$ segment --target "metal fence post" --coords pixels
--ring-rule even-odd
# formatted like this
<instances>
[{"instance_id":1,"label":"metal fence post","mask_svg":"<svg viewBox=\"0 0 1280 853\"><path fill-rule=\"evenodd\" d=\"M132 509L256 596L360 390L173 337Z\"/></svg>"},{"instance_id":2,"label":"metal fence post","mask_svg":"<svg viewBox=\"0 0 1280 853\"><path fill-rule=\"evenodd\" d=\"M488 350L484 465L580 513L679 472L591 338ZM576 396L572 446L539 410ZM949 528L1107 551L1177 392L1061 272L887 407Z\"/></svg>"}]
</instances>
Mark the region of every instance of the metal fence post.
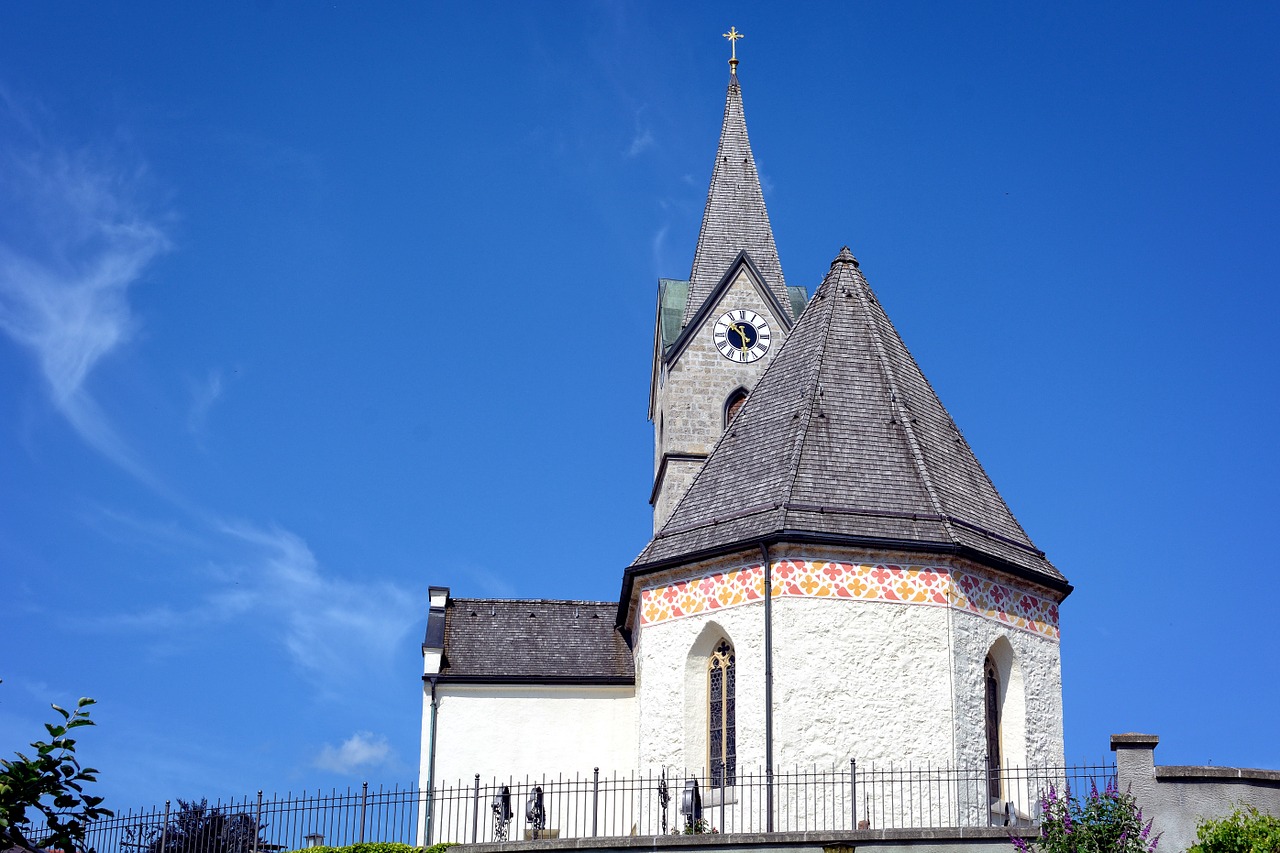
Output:
<instances>
[{"instance_id":1,"label":"metal fence post","mask_svg":"<svg viewBox=\"0 0 1280 853\"><path fill-rule=\"evenodd\" d=\"M599 788L599 767L594 767L593 788L592 819L592 837L598 836L598 810Z\"/></svg>"},{"instance_id":2,"label":"metal fence post","mask_svg":"<svg viewBox=\"0 0 1280 853\"><path fill-rule=\"evenodd\" d=\"M161 841L159 853L165 853L167 842L167 830L169 821L170 809L170 801L166 799L165 804L164 818L162 826ZM256 844L254 852L256 853Z\"/></svg>"},{"instance_id":3,"label":"metal fence post","mask_svg":"<svg viewBox=\"0 0 1280 853\"><path fill-rule=\"evenodd\" d=\"M480 774L476 773L474 779L473 814L473 834L472 843L477 843L478 839L479 796L480 786Z\"/></svg>"},{"instance_id":4,"label":"metal fence post","mask_svg":"<svg viewBox=\"0 0 1280 853\"><path fill-rule=\"evenodd\" d=\"M852 823L850 829L858 829L857 814L857 793L856 770L856 759L850 758L850 782Z\"/></svg>"},{"instance_id":5,"label":"metal fence post","mask_svg":"<svg viewBox=\"0 0 1280 853\"><path fill-rule=\"evenodd\" d=\"M366 814L367 806L368 781L362 783L361 807L358 837L358 843L364 843L365 839Z\"/></svg>"},{"instance_id":6,"label":"metal fence post","mask_svg":"<svg viewBox=\"0 0 1280 853\"><path fill-rule=\"evenodd\" d=\"M260 788L257 794L257 800L255 816L254 837L252 848L252 853L258 853L259 838L262 825L261 816L262 818L262 803L263 793Z\"/></svg>"},{"instance_id":7,"label":"metal fence post","mask_svg":"<svg viewBox=\"0 0 1280 853\"><path fill-rule=\"evenodd\" d=\"M773 778L773 768L767 765L766 770L766 831L772 833L774 830L774 801Z\"/></svg>"}]
</instances>

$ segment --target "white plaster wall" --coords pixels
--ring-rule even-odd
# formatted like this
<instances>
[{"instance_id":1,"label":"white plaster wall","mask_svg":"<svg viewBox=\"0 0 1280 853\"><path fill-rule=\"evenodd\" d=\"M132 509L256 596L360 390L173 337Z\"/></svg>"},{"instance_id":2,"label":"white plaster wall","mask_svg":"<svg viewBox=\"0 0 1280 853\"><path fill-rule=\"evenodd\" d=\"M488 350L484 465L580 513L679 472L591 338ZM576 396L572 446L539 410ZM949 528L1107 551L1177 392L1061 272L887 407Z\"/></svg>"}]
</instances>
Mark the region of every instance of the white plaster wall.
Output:
<instances>
[{"instance_id":1,"label":"white plaster wall","mask_svg":"<svg viewBox=\"0 0 1280 853\"><path fill-rule=\"evenodd\" d=\"M1064 762L1060 649L1057 641L1009 627L971 613L951 611L955 652L956 760L962 765L981 766L986 758L983 666L988 653L999 638L1004 638L1012 649L1015 665L1020 670L1025 707L1023 730L1019 733L1016 716L1006 709L1003 736L1003 750L1007 767L1011 760L1034 767L1061 767Z\"/></svg>"},{"instance_id":2,"label":"white plaster wall","mask_svg":"<svg viewBox=\"0 0 1280 853\"><path fill-rule=\"evenodd\" d=\"M635 653L639 686L637 698L640 767L647 769L670 767L702 772L706 763L704 679L689 677L689 653L700 636L723 633L735 647L737 750L739 768L753 768L764 764L764 686L763 602L759 602L641 627Z\"/></svg>"},{"instance_id":3,"label":"white plaster wall","mask_svg":"<svg viewBox=\"0 0 1280 853\"><path fill-rule=\"evenodd\" d=\"M781 598L774 601L774 723L775 761L782 773L797 765L846 765L852 756L861 766L950 761L952 754L950 660L946 608L891 603L814 598Z\"/></svg>"},{"instance_id":4,"label":"white plaster wall","mask_svg":"<svg viewBox=\"0 0 1280 853\"><path fill-rule=\"evenodd\" d=\"M583 774L589 778L597 766L603 775L633 773L636 767L636 704L633 687L470 686L441 684L437 693L439 705L435 766L435 785L471 785L477 772L485 783L497 779ZM422 778L425 785L429 752L430 709L428 700L422 748Z\"/></svg>"}]
</instances>

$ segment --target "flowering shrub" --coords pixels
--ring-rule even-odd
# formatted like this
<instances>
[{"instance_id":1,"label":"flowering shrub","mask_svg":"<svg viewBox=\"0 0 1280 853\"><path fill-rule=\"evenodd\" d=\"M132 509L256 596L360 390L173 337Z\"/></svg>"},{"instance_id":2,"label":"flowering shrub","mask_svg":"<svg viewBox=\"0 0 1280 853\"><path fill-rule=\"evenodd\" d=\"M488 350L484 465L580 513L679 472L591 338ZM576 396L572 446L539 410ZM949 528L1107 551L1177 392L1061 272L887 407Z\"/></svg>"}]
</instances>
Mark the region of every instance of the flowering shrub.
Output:
<instances>
[{"instance_id":1,"label":"flowering shrub","mask_svg":"<svg viewBox=\"0 0 1280 853\"><path fill-rule=\"evenodd\" d=\"M1141 810L1130 793L1120 793L1111 782L1101 792L1091 783L1089 796L1082 798L1072 796L1069 789L1060 797L1052 786L1041 798L1041 837L1033 843L1019 838L1012 839L1015 846L1022 853L1136 853L1155 853L1160 838L1151 836L1151 820L1144 822Z\"/></svg>"}]
</instances>

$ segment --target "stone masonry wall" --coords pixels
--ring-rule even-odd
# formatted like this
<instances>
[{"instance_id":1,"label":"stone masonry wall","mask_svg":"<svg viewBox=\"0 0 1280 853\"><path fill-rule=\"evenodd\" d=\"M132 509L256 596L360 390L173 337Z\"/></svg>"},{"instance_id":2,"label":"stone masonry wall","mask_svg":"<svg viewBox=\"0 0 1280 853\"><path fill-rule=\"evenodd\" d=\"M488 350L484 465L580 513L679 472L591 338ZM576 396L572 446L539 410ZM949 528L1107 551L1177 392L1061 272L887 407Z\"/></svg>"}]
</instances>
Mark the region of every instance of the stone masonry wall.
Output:
<instances>
[{"instance_id":1,"label":"stone masonry wall","mask_svg":"<svg viewBox=\"0 0 1280 853\"><path fill-rule=\"evenodd\" d=\"M654 424L655 436L654 471L657 477L663 454L667 452L709 454L723 432L723 406L730 394L739 387L751 390L786 338L786 329L744 268L709 313L703 325L675 363L659 372ZM730 309L749 309L767 318L773 334L769 351L758 361L747 364L731 363L715 349L712 329L717 318ZM700 462L681 464L678 474L670 464L667 470L668 478L660 487L655 503L654 530L658 530L693 479L685 468L700 469Z\"/></svg>"}]
</instances>

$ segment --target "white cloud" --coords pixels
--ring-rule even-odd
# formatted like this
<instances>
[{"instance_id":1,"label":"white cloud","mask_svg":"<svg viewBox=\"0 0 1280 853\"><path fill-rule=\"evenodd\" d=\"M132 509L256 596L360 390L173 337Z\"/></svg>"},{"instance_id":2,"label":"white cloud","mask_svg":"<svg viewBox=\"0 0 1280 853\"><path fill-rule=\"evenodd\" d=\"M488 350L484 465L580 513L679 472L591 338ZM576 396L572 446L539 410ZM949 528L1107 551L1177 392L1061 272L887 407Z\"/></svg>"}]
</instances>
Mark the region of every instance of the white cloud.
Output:
<instances>
[{"instance_id":1,"label":"white cloud","mask_svg":"<svg viewBox=\"0 0 1280 853\"><path fill-rule=\"evenodd\" d=\"M187 426L189 432L201 443L206 436L208 415L211 408L223 395L223 384L221 370L211 369L204 380L190 382L191 401L188 413Z\"/></svg>"},{"instance_id":2,"label":"white cloud","mask_svg":"<svg viewBox=\"0 0 1280 853\"><path fill-rule=\"evenodd\" d=\"M133 198L146 170L126 167L106 156L81 152L73 154L36 143L8 145L0 163L0 206L5 212L0 230L0 330L34 355L53 403L88 444L136 476L150 480L138 459L118 436L85 384L100 361L132 336L138 327L128 302L129 289L139 281L146 266L169 245L160 227L143 214ZM35 133L6 96L0 111L0 124L30 138Z\"/></svg>"},{"instance_id":3,"label":"white cloud","mask_svg":"<svg viewBox=\"0 0 1280 853\"><path fill-rule=\"evenodd\" d=\"M385 763L390 755L390 747L385 737L367 732L357 732L337 747L326 743L313 763L317 767L339 773L347 773L363 768L372 767Z\"/></svg>"},{"instance_id":4,"label":"white cloud","mask_svg":"<svg viewBox=\"0 0 1280 853\"><path fill-rule=\"evenodd\" d=\"M654 136L649 128L643 128L637 130L630 143L627 150L627 156L631 157L635 157L642 153L653 146L655 142Z\"/></svg>"}]
</instances>

